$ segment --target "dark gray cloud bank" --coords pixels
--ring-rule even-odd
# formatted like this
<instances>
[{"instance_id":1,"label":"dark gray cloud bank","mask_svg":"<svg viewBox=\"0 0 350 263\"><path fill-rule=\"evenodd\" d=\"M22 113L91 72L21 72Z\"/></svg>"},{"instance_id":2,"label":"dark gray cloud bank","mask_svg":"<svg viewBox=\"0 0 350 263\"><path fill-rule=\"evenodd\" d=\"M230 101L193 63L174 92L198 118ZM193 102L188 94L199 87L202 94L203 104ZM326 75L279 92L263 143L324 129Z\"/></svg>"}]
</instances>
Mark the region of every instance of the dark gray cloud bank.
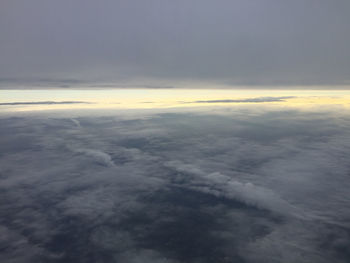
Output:
<instances>
[{"instance_id":1,"label":"dark gray cloud bank","mask_svg":"<svg viewBox=\"0 0 350 263\"><path fill-rule=\"evenodd\" d=\"M281 102L286 100L287 99L296 98L293 96L284 96L280 97L260 97L244 99L234 100L230 99L220 100L200 100L192 102L193 103L255 103L274 102Z\"/></svg>"},{"instance_id":2,"label":"dark gray cloud bank","mask_svg":"<svg viewBox=\"0 0 350 263\"><path fill-rule=\"evenodd\" d=\"M349 194L350 116L324 112L305 112L236 108L209 113L167 113L136 117L117 115L105 117L25 117L1 117L0 125L0 262L123 262L128 263L147 262L166 263L195 262L291 262L350 262L350 201Z\"/></svg>"},{"instance_id":3,"label":"dark gray cloud bank","mask_svg":"<svg viewBox=\"0 0 350 263\"><path fill-rule=\"evenodd\" d=\"M273 0L222 0L164 1L160 0L140 1L131 0L123 1L64 0L58 1L34 0L30 1L2 0L0 4L0 77L1 87L51 86L60 87L98 86L111 87L143 86L148 87L182 87L183 81L216 84L266 86L272 87L300 85L350 85L350 51L349 17L350 4L349 0L308 0L281 1Z\"/></svg>"}]
</instances>

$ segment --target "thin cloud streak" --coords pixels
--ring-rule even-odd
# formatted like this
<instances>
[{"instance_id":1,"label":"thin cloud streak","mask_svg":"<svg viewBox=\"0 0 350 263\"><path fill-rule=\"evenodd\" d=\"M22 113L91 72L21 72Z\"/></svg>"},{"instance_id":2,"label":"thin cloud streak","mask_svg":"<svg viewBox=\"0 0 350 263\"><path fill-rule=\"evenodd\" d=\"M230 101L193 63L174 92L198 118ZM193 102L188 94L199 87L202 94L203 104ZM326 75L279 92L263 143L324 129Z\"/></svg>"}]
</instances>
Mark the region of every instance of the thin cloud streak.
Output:
<instances>
[{"instance_id":1,"label":"thin cloud streak","mask_svg":"<svg viewBox=\"0 0 350 263\"><path fill-rule=\"evenodd\" d=\"M274 102L282 102L286 100L287 99L291 99L296 97L294 96L285 96L281 97L261 97L244 99L236 100L224 99L226 100L200 100L192 102L189 103L255 103Z\"/></svg>"},{"instance_id":2,"label":"thin cloud streak","mask_svg":"<svg viewBox=\"0 0 350 263\"><path fill-rule=\"evenodd\" d=\"M0 103L0 106L4 106L27 105L48 105L65 104L91 104L91 102L79 101L62 101L58 102L54 101L42 101L40 102L14 102L4 103Z\"/></svg>"}]
</instances>

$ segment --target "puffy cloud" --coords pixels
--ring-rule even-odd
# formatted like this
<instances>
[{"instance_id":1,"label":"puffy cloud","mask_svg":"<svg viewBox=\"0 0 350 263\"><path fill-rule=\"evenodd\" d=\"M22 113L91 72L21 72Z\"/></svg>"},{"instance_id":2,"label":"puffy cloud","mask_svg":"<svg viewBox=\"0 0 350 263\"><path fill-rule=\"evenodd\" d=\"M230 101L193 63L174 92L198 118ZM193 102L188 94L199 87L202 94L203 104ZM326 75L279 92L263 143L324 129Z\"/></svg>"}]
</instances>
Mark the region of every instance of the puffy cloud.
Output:
<instances>
[{"instance_id":1,"label":"puffy cloud","mask_svg":"<svg viewBox=\"0 0 350 263\"><path fill-rule=\"evenodd\" d=\"M97 163L108 166L113 166L115 165L110 155L104 152L98 150L90 149L74 149L77 153L81 153L89 157L92 157Z\"/></svg>"},{"instance_id":2,"label":"puffy cloud","mask_svg":"<svg viewBox=\"0 0 350 263\"><path fill-rule=\"evenodd\" d=\"M257 186L249 182L240 182L218 172L206 174L198 168L191 165L187 165L176 161L172 161L165 164L168 167L173 168L177 171L184 173L189 177L183 186L203 192L227 198L231 198L242 202L248 205L263 209L267 209L274 212L284 215L302 216L297 209L270 190L262 187Z\"/></svg>"}]
</instances>

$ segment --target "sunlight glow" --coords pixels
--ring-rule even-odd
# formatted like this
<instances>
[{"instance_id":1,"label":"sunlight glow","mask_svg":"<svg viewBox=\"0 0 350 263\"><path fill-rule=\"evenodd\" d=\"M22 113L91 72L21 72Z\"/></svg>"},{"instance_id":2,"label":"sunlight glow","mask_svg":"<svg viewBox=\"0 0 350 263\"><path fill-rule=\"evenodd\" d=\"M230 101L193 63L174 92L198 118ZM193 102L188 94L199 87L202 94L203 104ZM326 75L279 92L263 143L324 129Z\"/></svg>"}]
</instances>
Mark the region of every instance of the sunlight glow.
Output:
<instances>
[{"instance_id":1,"label":"sunlight glow","mask_svg":"<svg viewBox=\"0 0 350 263\"><path fill-rule=\"evenodd\" d=\"M330 91L324 90L254 90L202 89L204 90L193 89L109 89L105 90L99 89L97 90L2 90L0 98L0 108L2 112L51 110L70 109L141 109L191 107L220 106L228 107L238 105L275 105L293 107L311 107L323 105L340 105L344 107L350 107L350 90L334 90ZM24 104L34 102L38 104ZM55 102L51 104L47 104L47 102ZM66 101L73 102L65 104ZM58 102L61 104L53 104Z\"/></svg>"}]
</instances>

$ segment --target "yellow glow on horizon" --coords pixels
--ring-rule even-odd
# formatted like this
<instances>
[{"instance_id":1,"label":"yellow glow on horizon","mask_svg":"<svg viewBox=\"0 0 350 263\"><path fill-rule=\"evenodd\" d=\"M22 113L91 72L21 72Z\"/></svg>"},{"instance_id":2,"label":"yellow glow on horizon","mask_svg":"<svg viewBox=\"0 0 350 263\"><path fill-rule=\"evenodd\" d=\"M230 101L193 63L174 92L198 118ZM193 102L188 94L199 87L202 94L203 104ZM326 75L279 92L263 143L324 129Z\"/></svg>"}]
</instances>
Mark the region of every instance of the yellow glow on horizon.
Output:
<instances>
[{"instance_id":1,"label":"yellow glow on horizon","mask_svg":"<svg viewBox=\"0 0 350 263\"><path fill-rule=\"evenodd\" d=\"M253 90L203 89L116 89L100 90L1 90L0 103L27 102L39 102L52 101L56 102L69 101L89 102L86 104L40 104L18 105L0 105L1 111L34 111L78 109L141 109L189 107L223 106L227 107L241 105L271 105L293 107L312 107L318 105L341 105L345 107L350 107L350 90ZM266 102L243 101L257 98L267 98ZM242 102L220 102L220 100L233 100ZM198 104L198 101L219 101L207 103L202 102ZM275 98L277 101L269 101L269 98Z\"/></svg>"}]
</instances>

